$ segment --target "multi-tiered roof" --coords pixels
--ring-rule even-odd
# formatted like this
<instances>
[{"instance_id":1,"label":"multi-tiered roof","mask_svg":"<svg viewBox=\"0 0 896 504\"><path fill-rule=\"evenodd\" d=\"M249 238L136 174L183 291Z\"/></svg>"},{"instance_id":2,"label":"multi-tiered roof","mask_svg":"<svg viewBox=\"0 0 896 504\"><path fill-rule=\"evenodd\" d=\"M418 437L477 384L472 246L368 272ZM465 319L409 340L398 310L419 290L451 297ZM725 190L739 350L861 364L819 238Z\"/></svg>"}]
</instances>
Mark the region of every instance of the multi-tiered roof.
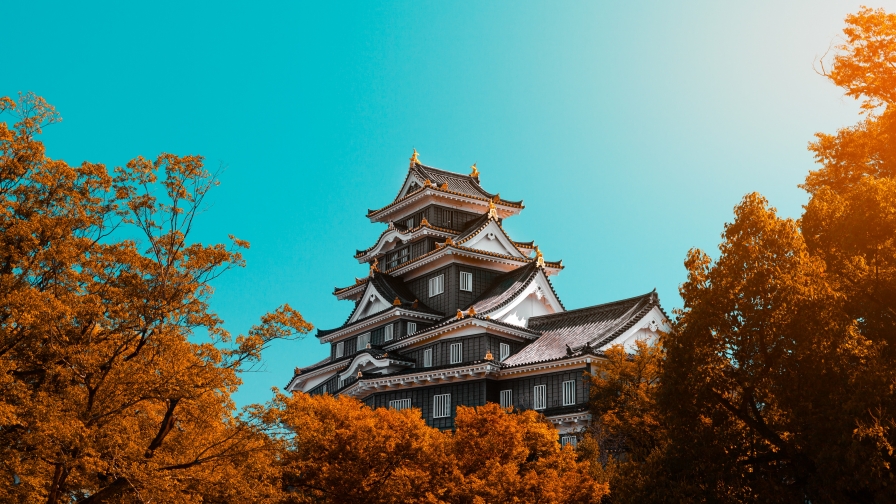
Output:
<instances>
[{"instance_id":1,"label":"multi-tiered roof","mask_svg":"<svg viewBox=\"0 0 896 504\"><path fill-rule=\"evenodd\" d=\"M356 260L369 265L369 275L334 291L336 298L355 302L345 324L316 333L321 342L331 344L331 355L319 363L297 370L287 389L315 393L346 393L378 406L414 398L426 416L431 394L463 382L482 382L483 394L463 392L453 403L476 405L495 398L490 390L496 386L519 386L524 376L537 375L544 379L565 373L581 385L580 370L570 375L567 369L576 369L601 357L601 350L614 343L631 344L635 339L651 337L667 323L655 292L611 303L566 311L548 278L563 270L562 261L546 261L534 241L516 241L505 232L502 221L521 212L524 202L506 200L480 186L480 175L475 163L469 176L422 165L415 150L405 180L392 203L367 213L369 220L388 225L372 245L355 253ZM582 397L578 398L576 415L585 415ZM452 424L439 423L433 412L431 424L449 428ZM528 399L518 399L511 403L521 408Z\"/></svg>"}]
</instances>

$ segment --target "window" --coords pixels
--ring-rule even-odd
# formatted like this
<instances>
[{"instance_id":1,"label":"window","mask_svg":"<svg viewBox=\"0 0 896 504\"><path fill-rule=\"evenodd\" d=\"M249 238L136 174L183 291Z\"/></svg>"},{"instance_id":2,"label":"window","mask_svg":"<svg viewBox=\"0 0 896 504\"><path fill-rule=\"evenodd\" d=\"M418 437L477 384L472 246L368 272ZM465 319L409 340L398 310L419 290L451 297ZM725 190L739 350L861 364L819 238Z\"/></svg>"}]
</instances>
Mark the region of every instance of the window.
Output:
<instances>
[{"instance_id":1,"label":"window","mask_svg":"<svg viewBox=\"0 0 896 504\"><path fill-rule=\"evenodd\" d=\"M346 380L342 377L339 377L338 379L338 383L340 390L344 385L344 381Z\"/></svg>"},{"instance_id":2,"label":"window","mask_svg":"<svg viewBox=\"0 0 896 504\"><path fill-rule=\"evenodd\" d=\"M370 333L364 333L357 338L356 350L359 351L365 349L370 342Z\"/></svg>"},{"instance_id":3,"label":"window","mask_svg":"<svg viewBox=\"0 0 896 504\"><path fill-rule=\"evenodd\" d=\"M450 345L450 364L454 364L462 362L462 343L454 343Z\"/></svg>"},{"instance_id":4,"label":"window","mask_svg":"<svg viewBox=\"0 0 896 504\"><path fill-rule=\"evenodd\" d=\"M567 435L569 436L562 436L560 442L561 440L561 446L571 445L574 449L577 445L577 440L576 436L572 435Z\"/></svg>"},{"instance_id":5,"label":"window","mask_svg":"<svg viewBox=\"0 0 896 504\"><path fill-rule=\"evenodd\" d=\"M539 385L534 387L533 400L533 408L537 410L544 409L546 408L546 385Z\"/></svg>"},{"instance_id":6,"label":"window","mask_svg":"<svg viewBox=\"0 0 896 504\"><path fill-rule=\"evenodd\" d=\"M393 338L393 325L391 324L384 327L384 341L391 341Z\"/></svg>"},{"instance_id":7,"label":"window","mask_svg":"<svg viewBox=\"0 0 896 504\"><path fill-rule=\"evenodd\" d=\"M429 280L429 297L433 297L442 293L444 289L444 275L439 275L434 277Z\"/></svg>"},{"instance_id":8,"label":"window","mask_svg":"<svg viewBox=\"0 0 896 504\"><path fill-rule=\"evenodd\" d=\"M425 349L423 353L423 367L432 367L432 348L428 348L430 349Z\"/></svg>"},{"instance_id":9,"label":"window","mask_svg":"<svg viewBox=\"0 0 896 504\"><path fill-rule=\"evenodd\" d=\"M460 290L465 291L472 292L472 273L468 272L460 272Z\"/></svg>"},{"instance_id":10,"label":"window","mask_svg":"<svg viewBox=\"0 0 896 504\"><path fill-rule=\"evenodd\" d=\"M405 224L408 229L410 229L414 227L414 218L412 217L413 218L408 219Z\"/></svg>"},{"instance_id":11,"label":"window","mask_svg":"<svg viewBox=\"0 0 896 504\"><path fill-rule=\"evenodd\" d=\"M503 408L508 408L512 406L512 390L502 390L500 393L500 406Z\"/></svg>"},{"instance_id":12,"label":"window","mask_svg":"<svg viewBox=\"0 0 896 504\"><path fill-rule=\"evenodd\" d=\"M575 405L576 401L575 382L574 380L572 381L564 381L562 385L563 393L563 406Z\"/></svg>"},{"instance_id":13,"label":"window","mask_svg":"<svg viewBox=\"0 0 896 504\"><path fill-rule=\"evenodd\" d=\"M443 418L451 416L451 394L442 394L440 395L435 395L433 402L433 413L432 418Z\"/></svg>"},{"instance_id":14,"label":"window","mask_svg":"<svg viewBox=\"0 0 896 504\"><path fill-rule=\"evenodd\" d=\"M320 392L320 394L326 394L328 393L328 389L327 384L324 384L321 389Z\"/></svg>"},{"instance_id":15,"label":"window","mask_svg":"<svg viewBox=\"0 0 896 504\"><path fill-rule=\"evenodd\" d=\"M407 325L407 334L411 334L416 332L417 330L416 323L412 322L408 322Z\"/></svg>"},{"instance_id":16,"label":"window","mask_svg":"<svg viewBox=\"0 0 896 504\"><path fill-rule=\"evenodd\" d=\"M389 408L391 409L400 410L407 409L411 408L411 399L407 398L409 399L391 400L389 402Z\"/></svg>"},{"instance_id":17,"label":"window","mask_svg":"<svg viewBox=\"0 0 896 504\"><path fill-rule=\"evenodd\" d=\"M510 348L509 344L504 343L500 343L499 347L500 349L500 356L499 360L504 361L510 354Z\"/></svg>"},{"instance_id":18,"label":"window","mask_svg":"<svg viewBox=\"0 0 896 504\"><path fill-rule=\"evenodd\" d=\"M343 357L344 353L344 342L341 341L336 344L335 357L339 358Z\"/></svg>"}]
</instances>

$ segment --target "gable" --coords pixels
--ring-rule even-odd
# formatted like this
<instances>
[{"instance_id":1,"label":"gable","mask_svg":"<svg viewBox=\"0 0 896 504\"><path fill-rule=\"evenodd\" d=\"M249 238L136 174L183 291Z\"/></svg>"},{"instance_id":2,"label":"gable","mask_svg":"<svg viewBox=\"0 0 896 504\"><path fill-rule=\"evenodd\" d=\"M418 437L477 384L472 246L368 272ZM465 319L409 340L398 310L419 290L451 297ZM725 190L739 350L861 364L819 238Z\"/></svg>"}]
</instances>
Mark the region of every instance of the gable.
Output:
<instances>
[{"instance_id":1,"label":"gable","mask_svg":"<svg viewBox=\"0 0 896 504\"><path fill-rule=\"evenodd\" d=\"M392 302L387 300L369 281L367 286L347 324L368 316L390 308L392 307Z\"/></svg>"},{"instance_id":2,"label":"gable","mask_svg":"<svg viewBox=\"0 0 896 504\"><path fill-rule=\"evenodd\" d=\"M475 234L465 239L459 243L469 248L521 258L525 257L521 251L515 246L498 223L492 219L480 230Z\"/></svg>"},{"instance_id":3,"label":"gable","mask_svg":"<svg viewBox=\"0 0 896 504\"><path fill-rule=\"evenodd\" d=\"M621 345L629 352L633 352L636 348L636 343L638 340L645 341L650 344L656 341L660 331L667 332L672 329L665 315L658 306L654 306L638 320L626 331L610 341L601 346L599 350L604 350L614 345ZM590 343L596 343L596 340Z\"/></svg>"},{"instance_id":4,"label":"gable","mask_svg":"<svg viewBox=\"0 0 896 504\"><path fill-rule=\"evenodd\" d=\"M415 191L424 185L424 181L419 179L413 171L409 171L408 175L396 199L398 200Z\"/></svg>"},{"instance_id":5,"label":"gable","mask_svg":"<svg viewBox=\"0 0 896 504\"><path fill-rule=\"evenodd\" d=\"M527 327L529 319L533 317L552 314L564 311L562 305L555 295L549 283L542 270L539 270L533 281L510 302L505 306L490 314L491 318L510 324L522 327Z\"/></svg>"}]
</instances>

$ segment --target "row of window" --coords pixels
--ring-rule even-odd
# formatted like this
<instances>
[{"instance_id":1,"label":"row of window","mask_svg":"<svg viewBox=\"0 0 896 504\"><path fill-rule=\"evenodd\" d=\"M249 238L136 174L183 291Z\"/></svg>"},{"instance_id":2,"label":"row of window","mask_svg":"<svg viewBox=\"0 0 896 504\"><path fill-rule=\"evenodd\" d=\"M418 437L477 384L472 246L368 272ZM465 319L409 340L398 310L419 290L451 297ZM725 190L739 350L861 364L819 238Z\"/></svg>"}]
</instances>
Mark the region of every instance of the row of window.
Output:
<instances>
[{"instance_id":1,"label":"row of window","mask_svg":"<svg viewBox=\"0 0 896 504\"><path fill-rule=\"evenodd\" d=\"M356 341L356 352L365 349L370 342L371 333L367 332L359 336ZM384 327L384 341L388 342L394 340L394 326L390 324ZM335 358L340 358L344 356L344 342L341 341L336 344ZM417 331L416 323L412 322L407 322L407 329L409 335Z\"/></svg>"},{"instance_id":2,"label":"row of window","mask_svg":"<svg viewBox=\"0 0 896 504\"><path fill-rule=\"evenodd\" d=\"M575 381L571 380L562 382L562 406L568 406L576 404L576 398ZM547 405L546 396L546 385L536 385L533 390L533 409L538 410L546 409ZM502 390L500 393L500 406L506 408L513 406L512 390Z\"/></svg>"},{"instance_id":3,"label":"row of window","mask_svg":"<svg viewBox=\"0 0 896 504\"><path fill-rule=\"evenodd\" d=\"M455 364L463 362L463 352L462 341L457 343L452 343L450 346L449 364ZM433 348L426 348L423 353L423 367L425 368L432 367L432 362ZM505 343L499 343L500 353L500 361L505 360L510 354L510 345Z\"/></svg>"},{"instance_id":4,"label":"row of window","mask_svg":"<svg viewBox=\"0 0 896 504\"><path fill-rule=\"evenodd\" d=\"M429 297L433 297L442 294L444 291L444 274L439 275L429 279ZM471 272L460 272L459 283L461 292L462 291L472 292L473 276Z\"/></svg>"},{"instance_id":5,"label":"row of window","mask_svg":"<svg viewBox=\"0 0 896 504\"><path fill-rule=\"evenodd\" d=\"M432 418L439 418L450 417L451 413L451 394L440 394L433 397L433 403ZM562 386L563 392L563 405L566 406L574 405L576 401L575 384L575 380L563 382ZM546 408L546 385L538 385L534 387L533 395L534 397L534 409L539 410ZM411 408L411 399L389 400L389 408L400 410ZM502 390L500 393L500 405L504 408L508 408L512 406L512 390ZM574 440L571 444L575 444Z\"/></svg>"}]
</instances>

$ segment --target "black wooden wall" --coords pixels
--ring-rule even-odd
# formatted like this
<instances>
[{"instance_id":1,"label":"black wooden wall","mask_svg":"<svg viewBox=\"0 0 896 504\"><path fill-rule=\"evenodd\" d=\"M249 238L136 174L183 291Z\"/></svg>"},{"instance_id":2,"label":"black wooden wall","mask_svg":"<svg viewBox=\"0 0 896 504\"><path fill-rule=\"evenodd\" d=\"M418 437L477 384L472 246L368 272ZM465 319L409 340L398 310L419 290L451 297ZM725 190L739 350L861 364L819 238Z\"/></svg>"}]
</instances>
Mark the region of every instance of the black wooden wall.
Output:
<instances>
[{"instance_id":1,"label":"black wooden wall","mask_svg":"<svg viewBox=\"0 0 896 504\"><path fill-rule=\"evenodd\" d=\"M511 379L506 378L498 381L491 381L487 393L487 400L491 402L500 402L500 390L512 390L513 406L518 409L533 409L533 403L534 387L538 385L546 385L546 405L548 410L563 407L562 382L572 380L576 380L576 404L581 405L588 404L588 383L584 376L587 370L584 366L580 369Z\"/></svg>"},{"instance_id":2,"label":"black wooden wall","mask_svg":"<svg viewBox=\"0 0 896 504\"><path fill-rule=\"evenodd\" d=\"M489 287L494 279L503 273L501 272L454 263L411 280L406 283L407 287L426 305L447 315L456 314L457 309L465 309ZM429 298L429 280L439 275L444 275L444 288L443 293ZM460 272L468 272L473 273L473 280L472 291L460 291L460 285L459 278Z\"/></svg>"},{"instance_id":3,"label":"black wooden wall","mask_svg":"<svg viewBox=\"0 0 896 504\"><path fill-rule=\"evenodd\" d=\"M370 342L372 346L381 346L390 344L403 338L408 335L408 320L401 320L381 325L363 333L370 332L371 336ZM353 336L344 340L344 350L343 357L358 353L359 350L356 349L358 336ZM393 339L387 343L384 339L385 325L393 325ZM336 346L338 342L331 342L331 359L336 359ZM420 322L416 322L417 326L417 332L431 325Z\"/></svg>"},{"instance_id":4,"label":"black wooden wall","mask_svg":"<svg viewBox=\"0 0 896 504\"><path fill-rule=\"evenodd\" d=\"M510 345L511 355L523 348L526 344L504 338L484 333L483 334L439 340L433 343L407 350L402 350L401 354L411 358L416 362L416 369L423 369L423 354L426 349L433 349L433 367L450 366L450 344L462 342L463 362L482 361L489 349L496 360L499 356L499 343L506 343Z\"/></svg>"},{"instance_id":5,"label":"black wooden wall","mask_svg":"<svg viewBox=\"0 0 896 504\"><path fill-rule=\"evenodd\" d=\"M472 406L484 405L486 401L486 380L479 379L426 387L415 388L391 392L378 393L367 397L364 401L370 407L388 407L389 401L410 398L412 407L420 409L422 416L428 425L441 429L453 429L457 405ZM439 394L451 394L451 416L444 418L432 418L433 397Z\"/></svg>"}]
</instances>

